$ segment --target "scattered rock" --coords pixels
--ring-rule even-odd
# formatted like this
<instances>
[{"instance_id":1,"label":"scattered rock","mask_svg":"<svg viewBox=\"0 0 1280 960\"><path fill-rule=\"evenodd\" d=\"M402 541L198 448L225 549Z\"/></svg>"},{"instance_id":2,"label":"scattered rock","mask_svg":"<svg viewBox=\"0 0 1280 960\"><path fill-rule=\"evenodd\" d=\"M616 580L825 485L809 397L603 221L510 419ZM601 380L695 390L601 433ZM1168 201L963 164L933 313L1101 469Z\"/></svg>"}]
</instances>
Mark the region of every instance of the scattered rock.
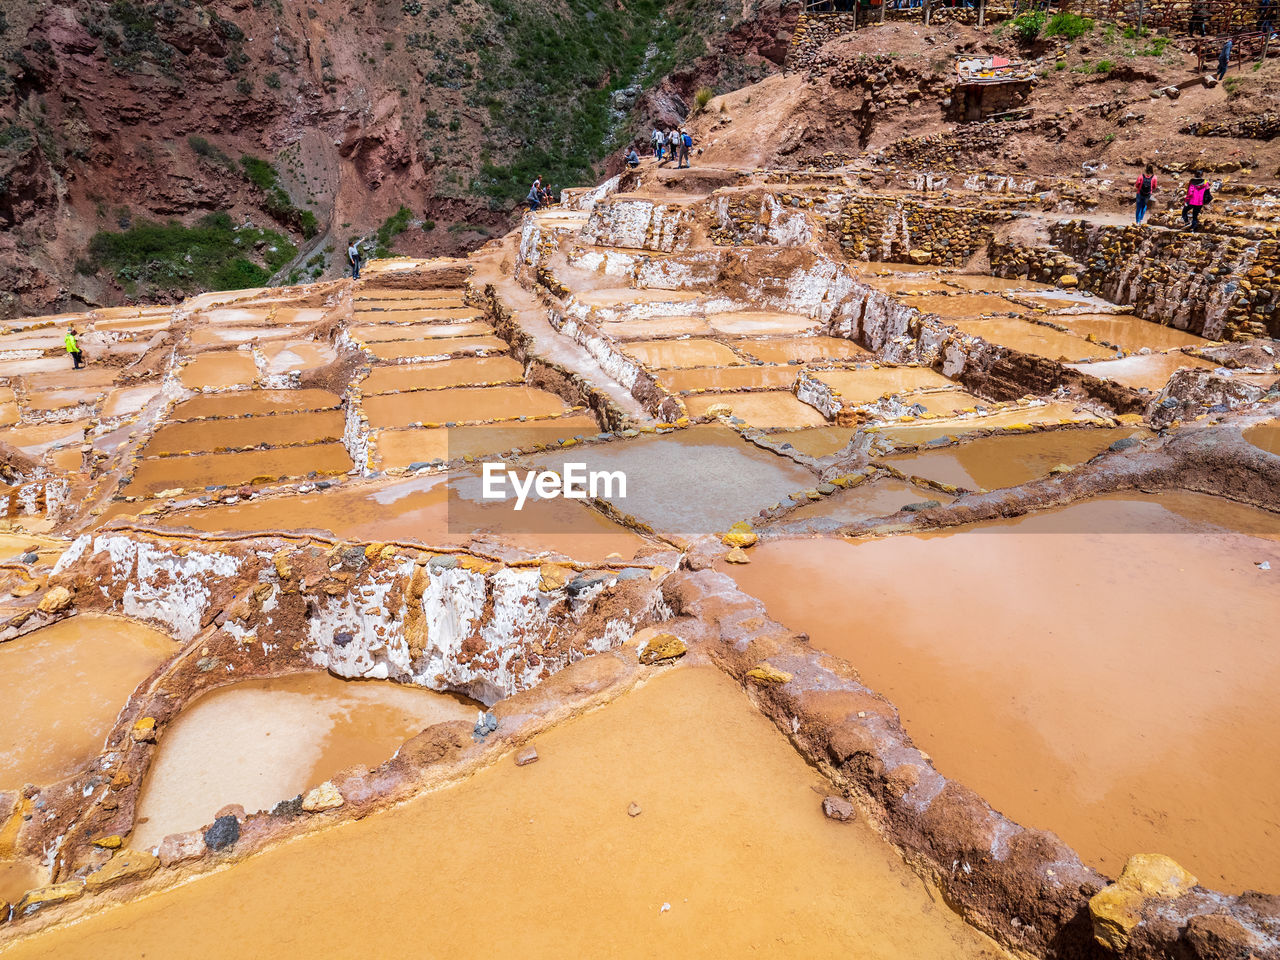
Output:
<instances>
[{"instance_id":1,"label":"scattered rock","mask_svg":"<svg viewBox=\"0 0 1280 960\"><path fill-rule=\"evenodd\" d=\"M627 811L628 815L633 818L639 816L642 812L642 808L638 803L633 801L629 805Z\"/></svg>"},{"instance_id":2,"label":"scattered rock","mask_svg":"<svg viewBox=\"0 0 1280 960\"><path fill-rule=\"evenodd\" d=\"M901 510L907 512L920 512L942 506L940 501L931 499L923 501L911 503L904 505Z\"/></svg>"},{"instance_id":3,"label":"scattered rock","mask_svg":"<svg viewBox=\"0 0 1280 960\"><path fill-rule=\"evenodd\" d=\"M38 605L39 610L46 613L59 613L72 605L73 597L71 593L65 586L55 586L42 597Z\"/></svg>"},{"instance_id":4,"label":"scattered rock","mask_svg":"<svg viewBox=\"0 0 1280 960\"><path fill-rule=\"evenodd\" d=\"M203 856L207 848L203 833L198 830L167 835L162 841L158 850L158 857L161 864L167 867Z\"/></svg>"},{"instance_id":5,"label":"scattered rock","mask_svg":"<svg viewBox=\"0 0 1280 960\"><path fill-rule=\"evenodd\" d=\"M733 409L729 404L723 403L714 403L706 409L706 415L710 417L723 417L732 415Z\"/></svg>"},{"instance_id":6,"label":"scattered rock","mask_svg":"<svg viewBox=\"0 0 1280 960\"><path fill-rule=\"evenodd\" d=\"M119 849L123 843L122 837L116 834L100 837L92 841L94 846L104 849Z\"/></svg>"},{"instance_id":7,"label":"scattered rock","mask_svg":"<svg viewBox=\"0 0 1280 960\"><path fill-rule=\"evenodd\" d=\"M26 917L46 906L78 899L84 893L84 881L79 879L47 886L28 891L18 903L14 912L15 917Z\"/></svg>"},{"instance_id":8,"label":"scattered rock","mask_svg":"<svg viewBox=\"0 0 1280 960\"><path fill-rule=\"evenodd\" d=\"M306 793L302 801L302 810L309 812L316 812L341 807L344 803L343 797L332 781L326 781Z\"/></svg>"},{"instance_id":9,"label":"scattered rock","mask_svg":"<svg viewBox=\"0 0 1280 960\"><path fill-rule=\"evenodd\" d=\"M574 571L572 567L561 564L543 564L540 569L541 578L538 589L542 592L549 592L563 588Z\"/></svg>"},{"instance_id":10,"label":"scattered rock","mask_svg":"<svg viewBox=\"0 0 1280 960\"><path fill-rule=\"evenodd\" d=\"M725 560L730 563L741 564L750 563L750 559L744 550L739 547L735 547L726 553Z\"/></svg>"},{"instance_id":11,"label":"scattered rock","mask_svg":"<svg viewBox=\"0 0 1280 960\"><path fill-rule=\"evenodd\" d=\"M758 537L749 523L745 521L740 521L732 525L730 529L722 538L722 543L728 546L738 548L744 548L752 546L758 541Z\"/></svg>"},{"instance_id":12,"label":"scattered rock","mask_svg":"<svg viewBox=\"0 0 1280 960\"><path fill-rule=\"evenodd\" d=\"M1127 861L1118 880L1092 897L1089 906L1095 939L1103 946L1122 953L1127 947L1133 930L1141 920L1143 907L1149 898L1174 899L1193 889L1198 880L1171 858L1160 854L1135 854Z\"/></svg>"},{"instance_id":13,"label":"scattered rock","mask_svg":"<svg viewBox=\"0 0 1280 960\"><path fill-rule=\"evenodd\" d=\"M1116 440L1109 446L1109 450L1116 452L1120 452L1139 445L1140 441L1136 438L1131 437L1127 437Z\"/></svg>"},{"instance_id":14,"label":"scattered rock","mask_svg":"<svg viewBox=\"0 0 1280 960\"><path fill-rule=\"evenodd\" d=\"M1073 288L1078 287L1079 283L1078 277L1072 274L1064 274L1058 278L1058 285L1064 288Z\"/></svg>"},{"instance_id":15,"label":"scattered rock","mask_svg":"<svg viewBox=\"0 0 1280 960\"><path fill-rule=\"evenodd\" d=\"M482 739L497 729L498 723L497 719L492 712L486 712L481 714L473 728L473 736L478 739Z\"/></svg>"},{"instance_id":16,"label":"scattered rock","mask_svg":"<svg viewBox=\"0 0 1280 960\"><path fill-rule=\"evenodd\" d=\"M856 812L852 803L843 797L832 795L823 798L822 805L823 813L827 818L841 822L848 822L855 819Z\"/></svg>"},{"instance_id":17,"label":"scattered rock","mask_svg":"<svg viewBox=\"0 0 1280 960\"><path fill-rule=\"evenodd\" d=\"M932 258L932 252L920 249L909 250L907 256L908 260L914 264L921 265L928 263Z\"/></svg>"},{"instance_id":18,"label":"scattered rock","mask_svg":"<svg viewBox=\"0 0 1280 960\"><path fill-rule=\"evenodd\" d=\"M240 831L239 823L234 816L223 816L215 819L213 823L203 835L204 842L210 851L218 851L231 846L239 839Z\"/></svg>"},{"instance_id":19,"label":"scattered rock","mask_svg":"<svg viewBox=\"0 0 1280 960\"><path fill-rule=\"evenodd\" d=\"M761 663L746 672L746 677L758 682L771 683L786 683L792 680L793 674L778 669L767 663Z\"/></svg>"},{"instance_id":20,"label":"scattered rock","mask_svg":"<svg viewBox=\"0 0 1280 960\"><path fill-rule=\"evenodd\" d=\"M535 745L530 744L518 751L515 757L515 762L517 766L524 766L536 762L539 758Z\"/></svg>"},{"instance_id":21,"label":"scattered rock","mask_svg":"<svg viewBox=\"0 0 1280 960\"><path fill-rule=\"evenodd\" d=\"M131 733L132 739L136 742L155 742L156 736L156 722L154 717L141 717L133 726Z\"/></svg>"},{"instance_id":22,"label":"scattered rock","mask_svg":"<svg viewBox=\"0 0 1280 960\"><path fill-rule=\"evenodd\" d=\"M160 867L160 860L149 852L124 849L118 852L99 870L86 878L86 887L92 893L126 881L148 877Z\"/></svg>"},{"instance_id":23,"label":"scattered rock","mask_svg":"<svg viewBox=\"0 0 1280 960\"><path fill-rule=\"evenodd\" d=\"M661 661L673 660L683 656L687 651L687 644L681 638L669 633L663 633L652 636L641 648L639 654L639 661L644 664L651 664Z\"/></svg>"}]
</instances>

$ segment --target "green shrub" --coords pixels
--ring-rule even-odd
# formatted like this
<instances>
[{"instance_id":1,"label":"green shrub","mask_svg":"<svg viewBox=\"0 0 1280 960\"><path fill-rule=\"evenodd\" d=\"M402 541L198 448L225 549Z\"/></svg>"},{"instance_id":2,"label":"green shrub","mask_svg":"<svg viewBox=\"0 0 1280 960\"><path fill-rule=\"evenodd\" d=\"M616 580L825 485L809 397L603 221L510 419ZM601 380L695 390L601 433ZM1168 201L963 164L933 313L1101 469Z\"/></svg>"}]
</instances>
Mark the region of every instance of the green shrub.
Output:
<instances>
[{"instance_id":1,"label":"green shrub","mask_svg":"<svg viewBox=\"0 0 1280 960\"><path fill-rule=\"evenodd\" d=\"M281 233L249 226L236 229L228 213L221 212L208 215L189 228L174 220L166 224L142 221L121 232L100 231L91 240L85 265L110 271L117 281L131 289L146 288L144 292L211 289L238 289L261 285L296 255L296 247Z\"/></svg>"},{"instance_id":2,"label":"green shrub","mask_svg":"<svg viewBox=\"0 0 1280 960\"><path fill-rule=\"evenodd\" d=\"M272 72L267 75L264 81L269 88L274 89L281 89L281 80L278 72Z\"/></svg>"},{"instance_id":3,"label":"green shrub","mask_svg":"<svg viewBox=\"0 0 1280 960\"><path fill-rule=\"evenodd\" d=\"M387 219L378 229L375 236L375 257L385 257L391 255L394 238L405 231L408 227L412 216L411 212L406 206L401 206L396 213Z\"/></svg>"},{"instance_id":4,"label":"green shrub","mask_svg":"<svg viewBox=\"0 0 1280 960\"><path fill-rule=\"evenodd\" d=\"M1010 24L1017 39L1024 44L1031 44L1039 37L1047 19L1046 13L1042 11L1031 11L1019 15L1011 20Z\"/></svg>"},{"instance_id":5,"label":"green shrub","mask_svg":"<svg viewBox=\"0 0 1280 960\"><path fill-rule=\"evenodd\" d=\"M240 163L250 181L263 190L269 190L275 186L278 176L273 166L268 162L260 158L245 154L240 159Z\"/></svg>"},{"instance_id":6,"label":"green shrub","mask_svg":"<svg viewBox=\"0 0 1280 960\"><path fill-rule=\"evenodd\" d=\"M708 87L703 87L698 89L695 95L695 99L696 107L698 111L704 110L710 101L714 96L714 91Z\"/></svg>"},{"instance_id":7,"label":"green shrub","mask_svg":"<svg viewBox=\"0 0 1280 960\"><path fill-rule=\"evenodd\" d=\"M1043 34L1046 38L1060 36L1070 40L1075 40L1092 30L1094 25L1093 20L1065 11L1060 11L1047 21Z\"/></svg>"}]
</instances>

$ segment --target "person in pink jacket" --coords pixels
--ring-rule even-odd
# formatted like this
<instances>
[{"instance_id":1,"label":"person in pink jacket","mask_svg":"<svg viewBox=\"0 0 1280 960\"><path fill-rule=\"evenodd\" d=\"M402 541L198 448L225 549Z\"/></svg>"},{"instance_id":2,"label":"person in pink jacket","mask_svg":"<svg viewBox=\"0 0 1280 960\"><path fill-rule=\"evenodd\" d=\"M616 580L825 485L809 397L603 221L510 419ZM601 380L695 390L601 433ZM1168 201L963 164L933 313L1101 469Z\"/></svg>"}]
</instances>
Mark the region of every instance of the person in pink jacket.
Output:
<instances>
[{"instance_id":1,"label":"person in pink jacket","mask_svg":"<svg viewBox=\"0 0 1280 960\"><path fill-rule=\"evenodd\" d=\"M1136 199L1136 223L1140 225L1146 215L1151 198L1157 188L1157 178L1152 164L1147 164L1144 173L1140 175L1135 183Z\"/></svg>"},{"instance_id":2,"label":"person in pink jacket","mask_svg":"<svg viewBox=\"0 0 1280 960\"><path fill-rule=\"evenodd\" d=\"M1190 226L1192 232L1198 232L1200 228L1199 221L1200 211L1212 198L1209 187L1200 171L1196 171L1187 187L1182 214L1183 222Z\"/></svg>"}]
</instances>

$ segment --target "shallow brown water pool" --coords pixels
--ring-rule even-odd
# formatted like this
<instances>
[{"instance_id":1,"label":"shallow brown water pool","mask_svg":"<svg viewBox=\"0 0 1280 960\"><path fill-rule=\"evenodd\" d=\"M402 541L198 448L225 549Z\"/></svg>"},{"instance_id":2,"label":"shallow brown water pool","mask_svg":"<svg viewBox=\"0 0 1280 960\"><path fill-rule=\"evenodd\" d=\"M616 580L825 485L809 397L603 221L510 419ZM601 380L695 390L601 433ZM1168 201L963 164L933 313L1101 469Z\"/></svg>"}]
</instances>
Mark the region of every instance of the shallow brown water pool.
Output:
<instances>
[{"instance_id":1,"label":"shallow brown water pool","mask_svg":"<svg viewBox=\"0 0 1280 960\"><path fill-rule=\"evenodd\" d=\"M1000 958L1001 951L953 914L866 825L833 823L821 816L820 797L828 788L733 683L706 667L671 670L603 709L563 724L538 738L539 762L519 768L508 758L462 782L392 809L281 846L179 888L123 905L0 950L7 960L55 956L62 960L102 960L104 944L126 942L135 955L164 956L178 943L189 960L256 956L403 957L471 956L477 953L476 897L499 896L502 906L485 915L482 952L523 958L620 957L855 956L863 960ZM352 923L353 896L360 900L359 923ZM633 801L643 810L636 818L626 813Z\"/></svg>"},{"instance_id":2,"label":"shallow brown water pool","mask_svg":"<svg viewBox=\"0 0 1280 960\"><path fill-rule=\"evenodd\" d=\"M1014 820L1055 831L1085 858L1114 876L1132 852L1162 852L1172 856L1212 888L1280 888L1280 829L1274 803L1280 784L1273 746L1280 741L1280 702L1271 694L1280 680L1280 650L1272 640L1280 606L1274 571L1280 567L1280 517L1200 494L1107 497L974 530L863 541L806 540L766 543L752 550L752 564L729 570L746 591L763 598L772 616L810 636L814 645L852 662L867 684L898 704L907 730L944 773L965 783Z\"/></svg>"}]
</instances>

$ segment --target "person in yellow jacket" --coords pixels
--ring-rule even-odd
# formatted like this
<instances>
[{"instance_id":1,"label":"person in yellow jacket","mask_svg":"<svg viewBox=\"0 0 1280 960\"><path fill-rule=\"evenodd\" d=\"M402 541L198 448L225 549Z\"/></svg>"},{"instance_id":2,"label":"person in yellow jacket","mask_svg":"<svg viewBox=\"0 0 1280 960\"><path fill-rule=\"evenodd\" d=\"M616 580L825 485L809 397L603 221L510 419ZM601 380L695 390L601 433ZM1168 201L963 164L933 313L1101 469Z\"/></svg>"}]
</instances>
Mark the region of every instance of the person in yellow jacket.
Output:
<instances>
[{"instance_id":1,"label":"person in yellow jacket","mask_svg":"<svg viewBox=\"0 0 1280 960\"><path fill-rule=\"evenodd\" d=\"M76 339L76 330L70 327L64 339L64 343L67 351L73 361L73 369L79 369L83 364L83 360L82 353Z\"/></svg>"}]
</instances>

